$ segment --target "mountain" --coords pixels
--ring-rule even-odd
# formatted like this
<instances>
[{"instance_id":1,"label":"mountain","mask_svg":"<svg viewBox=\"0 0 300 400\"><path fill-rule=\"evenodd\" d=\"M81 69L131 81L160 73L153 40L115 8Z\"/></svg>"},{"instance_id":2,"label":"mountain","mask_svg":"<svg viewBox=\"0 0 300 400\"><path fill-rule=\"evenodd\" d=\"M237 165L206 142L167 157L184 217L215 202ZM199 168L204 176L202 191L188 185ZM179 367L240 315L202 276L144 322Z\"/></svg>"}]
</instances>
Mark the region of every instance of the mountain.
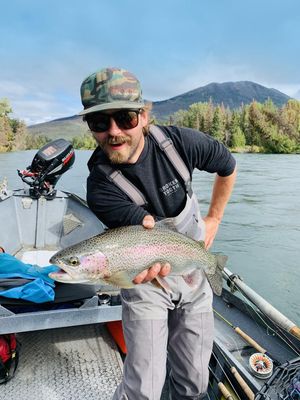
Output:
<instances>
[{"instance_id":1,"label":"mountain","mask_svg":"<svg viewBox=\"0 0 300 400\"><path fill-rule=\"evenodd\" d=\"M181 109L188 109L191 104L199 102L208 102L211 100L215 104L219 104L223 103L225 107L227 106L232 109L238 108L243 104L248 104L255 100L262 103L270 98L276 106L282 106L291 98L275 89L271 89L250 81L241 81L239 82L211 83L207 85L174 97L170 99L153 103L153 113L158 120L165 120L168 116Z\"/></svg>"},{"instance_id":2,"label":"mountain","mask_svg":"<svg viewBox=\"0 0 300 400\"><path fill-rule=\"evenodd\" d=\"M283 105L291 98L275 89L268 88L253 82L245 81L239 82L212 83L166 100L162 101L153 102L153 108L152 112L158 121L167 121L169 116L181 109L186 110L191 104L199 102L207 102L211 100L214 104L220 104L222 103L232 109L240 107L243 104L248 104L255 100L262 103L270 98L278 107ZM80 116L76 116L67 117L27 127L30 133L40 135L45 135L52 139L62 137L69 139L75 136L85 134L88 130L86 125Z\"/></svg>"},{"instance_id":3,"label":"mountain","mask_svg":"<svg viewBox=\"0 0 300 400\"><path fill-rule=\"evenodd\" d=\"M71 140L75 136L82 135L88 131L88 129L85 122L82 121L82 117L76 115L72 116L53 120L48 122L42 123L37 124L29 126L28 129L29 133L37 135L44 135L52 139L64 137L67 140Z\"/></svg>"}]
</instances>

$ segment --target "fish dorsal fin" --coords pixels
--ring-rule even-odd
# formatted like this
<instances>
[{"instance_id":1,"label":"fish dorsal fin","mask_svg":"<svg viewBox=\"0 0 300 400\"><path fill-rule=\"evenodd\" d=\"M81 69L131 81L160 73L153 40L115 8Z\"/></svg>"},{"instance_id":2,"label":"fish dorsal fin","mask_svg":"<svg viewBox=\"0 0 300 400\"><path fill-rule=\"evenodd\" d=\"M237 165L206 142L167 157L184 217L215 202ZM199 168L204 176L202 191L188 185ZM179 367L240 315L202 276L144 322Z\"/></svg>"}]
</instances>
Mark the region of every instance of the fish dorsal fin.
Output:
<instances>
[{"instance_id":1,"label":"fish dorsal fin","mask_svg":"<svg viewBox=\"0 0 300 400\"><path fill-rule=\"evenodd\" d=\"M158 227L163 228L167 228L172 231L176 231L177 233L177 230L174 223L174 219L172 218L165 218L155 223L155 226Z\"/></svg>"},{"instance_id":2,"label":"fish dorsal fin","mask_svg":"<svg viewBox=\"0 0 300 400\"><path fill-rule=\"evenodd\" d=\"M136 287L136 285L134 284L126 271L120 271L113 274L110 277L103 279L107 282L112 285L116 286L120 288L128 289Z\"/></svg>"}]
</instances>

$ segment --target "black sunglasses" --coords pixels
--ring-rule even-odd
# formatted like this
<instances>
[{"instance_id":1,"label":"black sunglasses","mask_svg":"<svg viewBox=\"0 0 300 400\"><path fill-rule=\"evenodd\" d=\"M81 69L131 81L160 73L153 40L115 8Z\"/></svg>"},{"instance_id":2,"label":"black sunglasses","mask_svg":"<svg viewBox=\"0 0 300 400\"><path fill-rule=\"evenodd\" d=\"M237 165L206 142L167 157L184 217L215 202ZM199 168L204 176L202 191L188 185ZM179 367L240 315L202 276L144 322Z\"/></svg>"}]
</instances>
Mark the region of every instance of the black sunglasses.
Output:
<instances>
[{"instance_id":1,"label":"black sunglasses","mask_svg":"<svg viewBox=\"0 0 300 400\"><path fill-rule=\"evenodd\" d=\"M112 117L120 129L124 129L126 130L135 128L138 124L138 117L142 109L135 110L125 109L123 110L119 110L110 114L102 113L99 112L84 116L90 130L94 132L103 132L107 131L110 127L111 123L111 119Z\"/></svg>"}]
</instances>

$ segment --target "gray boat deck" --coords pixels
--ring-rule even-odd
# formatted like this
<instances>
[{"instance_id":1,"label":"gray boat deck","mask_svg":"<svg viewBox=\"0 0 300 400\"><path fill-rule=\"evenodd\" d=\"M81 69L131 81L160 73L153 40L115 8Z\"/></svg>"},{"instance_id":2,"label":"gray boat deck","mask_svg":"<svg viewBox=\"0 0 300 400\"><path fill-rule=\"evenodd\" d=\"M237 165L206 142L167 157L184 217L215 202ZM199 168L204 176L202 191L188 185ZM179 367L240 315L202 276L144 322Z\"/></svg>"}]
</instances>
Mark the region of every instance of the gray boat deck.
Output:
<instances>
[{"instance_id":1,"label":"gray boat deck","mask_svg":"<svg viewBox=\"0 0 300 400\"><path fill-rule=\"evenodd\" d=\"M14 378L0 387L0 400L6 400L10 399L19 400L85 400L110 400L118 384L121 380L123 362L116 345L107 330L104 324L94 324L67 328L53 329L17 334L22 344L19 365Z\"/></svg>"}]
</instances>

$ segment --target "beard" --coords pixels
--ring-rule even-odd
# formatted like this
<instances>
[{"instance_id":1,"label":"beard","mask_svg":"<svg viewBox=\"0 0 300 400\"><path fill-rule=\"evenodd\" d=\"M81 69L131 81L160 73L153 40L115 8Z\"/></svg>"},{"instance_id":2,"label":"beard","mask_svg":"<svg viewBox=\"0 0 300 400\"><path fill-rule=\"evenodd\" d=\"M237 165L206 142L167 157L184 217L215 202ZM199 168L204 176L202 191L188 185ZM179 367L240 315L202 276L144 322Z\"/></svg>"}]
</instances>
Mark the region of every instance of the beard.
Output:
<instances>
[{"instance_id":1,"label":"beard","mask_svg":"<svg viewBox=\"0 0 300 400\"><path fill-rule=\"evenodd\" d=\"M117 136L119 137L109 137L102 141L98 141L98 143L101 148L107 156L111 162L111 163L116 164L126 163L129 159L133 151L132 147L131 149L132 143L131 138L122 136ZM109 146L112 145L125 144L123 143L127 143L129 147L130 152L127 152L127 150L125 154L122 150L120 151L116 150L112 151L111 152Z\"/></svg>"}]
</instances>

